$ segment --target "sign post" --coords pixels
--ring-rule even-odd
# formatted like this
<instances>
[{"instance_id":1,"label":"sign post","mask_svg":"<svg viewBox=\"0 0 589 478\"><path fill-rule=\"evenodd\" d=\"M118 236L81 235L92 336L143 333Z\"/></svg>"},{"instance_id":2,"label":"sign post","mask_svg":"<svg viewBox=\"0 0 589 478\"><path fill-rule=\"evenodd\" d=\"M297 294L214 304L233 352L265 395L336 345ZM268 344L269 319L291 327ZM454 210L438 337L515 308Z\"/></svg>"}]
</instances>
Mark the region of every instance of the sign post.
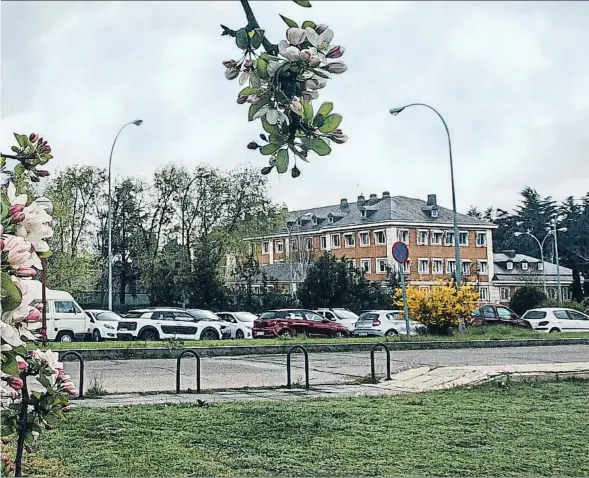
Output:
<instances>
[{"instance_id":1,"label":"sign post","mask_svg":"<svg viewBox=\"0 0 589 478\"><path fill-rule=\"evenodd\" d=\"M402 264L408 262L409 256L409 252L408 247L405 243L401 242L396 242L392 247L392 252L393 256L397 263ZM403 271L400 271L402 291L403 302L404 308L404 314L406 327L406 331L408 339L410 338L410 332L409 315L407 302L406 287L404 273Z\"/></svg>"}]
</instances>

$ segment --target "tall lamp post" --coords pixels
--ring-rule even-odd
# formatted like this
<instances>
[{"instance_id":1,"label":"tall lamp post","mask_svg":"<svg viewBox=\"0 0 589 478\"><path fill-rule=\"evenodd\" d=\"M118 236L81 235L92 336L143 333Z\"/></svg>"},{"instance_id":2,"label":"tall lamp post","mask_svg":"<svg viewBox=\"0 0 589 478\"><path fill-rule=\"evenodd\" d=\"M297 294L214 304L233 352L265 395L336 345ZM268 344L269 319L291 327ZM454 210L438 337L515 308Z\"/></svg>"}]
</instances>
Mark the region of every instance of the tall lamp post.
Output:
<instances>
[{"instance_id":1,"label":"tall lamp post","mask_svg":"<svg viewBox=\"0 0 589 478\"><path fill-rule=\"evenodd\" d=\"M294 295L294 285L293 268L293 264L290 256L292 248L292 226L288 226L287 222L288 238L289 242L288 246L289 250L288 251L290 267L290 287L291 295L295 296ZM299 220L303 217L309 213L305 213L298 216L294 221L293 225L297 223L297 231L299 235L297 238L297 248L300 254L300 246L301 248L300 239L300 229Z\"/></svg>"},{"instance_id":2,"label":"tall lamp post","mask_svg":"<svg viewBox=\"0 0 589 478\"><path fill-rule=\"evenodd\" d=\"M41 312L42 316L42 327L41 329L42 343L45 347L47 340L47 323L46 310L47 306L46 293L46 277L47 261L43 256L41 259L42 270L41 268L41 292L42 296L41 298L43 307ZM45 206L46 212L51 216L53 213L53 204L50 199L45 197L42 197L35 200L36 203L41 206Z\"/></svg>"},{"instance_id":3,"label":"tall lamp post","mask_svg":"<svg viewBox=\"0 0 589 478\"><path fill-rule=\"evenodd\" d=\"M540 253L542 265L543 279L543 290L545 295L547 296L547 292L546 275L545 268L544 253L543 251L545 240L553 234L550 230L541 241L534 235L529 231L523 232L515 232L514 235L516 237L523 235L527 235L533 238L537 243L540 248Z\"/></svg>"},{"instance_id":4,"label":"tall lamp post","mask_svg":"<svg viewBox=\"0 0 589 478\"><path fill-rule=\"evenodd\" d=\"M112 158L117 139L125 127L132 125L140 126L143 122L142 120L136 120L126 124L121 127L114 140L112 146L109 160L108 177L108 251L108 309L112 312L112 294L113 290L112 281L112 212L111 205L112 207L111 186L111 174Z\"/></svg>"},{"instance_id":5,"label":"tall lamp post","mask_svg":"<svg viewBox=\"0 0 589 478\"><path fill-rule=\"evenodd\" d=\"M457 220L457 213L455 187L453 163L451 141L449 129L443 117L436 109L429 105L422 103L413 103L405 106L391 109L390 112L394 117L405 109L414 106L422 106L430 109L439 117L443 124L447 134L449 154L451 181L453 216L453 223L455 247L456 277L457 288L460 288L462 280L462 272L459 237L459 232Z\"/></svg>"},{"instance_id":6,"label":"tall lamp post","mask_svg":"<svg viewBox=\"0 0 589 478\"><path fill-rule=\"evenodd\" d=\"M559 305L562 305L562 292L560 272L559 258L558 247L558 237L557 232L567 232L567 227L557 228L556 220L553 220L551 225L552 227L552 232L554 236L555 246L555 254L557 274L558 301Z\"/></svg>"}]
</instances>

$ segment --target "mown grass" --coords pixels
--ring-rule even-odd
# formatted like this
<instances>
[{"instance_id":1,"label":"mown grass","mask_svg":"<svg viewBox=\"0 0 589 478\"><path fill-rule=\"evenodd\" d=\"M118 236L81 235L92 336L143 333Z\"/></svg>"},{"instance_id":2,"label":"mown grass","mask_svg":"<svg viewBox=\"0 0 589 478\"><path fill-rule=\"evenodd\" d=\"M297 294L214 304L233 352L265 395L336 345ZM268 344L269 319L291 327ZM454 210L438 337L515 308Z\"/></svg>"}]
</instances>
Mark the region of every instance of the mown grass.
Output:
<instances>
[{"instance_id":1,"label":"mown grass","mask_svg":"<svg viewBox=\"0 0 589 478\"><path fill-rule=\"evenodd\" d=\"M63 476L377 476L404 475L457 476L508 476L537 475L588 476L589 470L586 437L589 421L587 406L589 381L571 381L522 383L505 386L489 384L473 389L459 389L385 398L360 398L279 402L229 403L203 408L191 405L147 406L99 409L78 409L71 412L69 421L42 436L39 454L27 462L26 472L33 474L51 474L57 471Z\"/></svg>"},{"instance_id":2,"label":"mown grass","mask_svg":"<svg viewBox=\"0 0 589 478\"><path fill-rule=\"evenodd\" d=\"M570 338L589 338L589 333L574 333L542 334L532 330L500 325L493 325L489 326L473 327L467 329L464 335L456 334L451 336L429 335L421 335L413 336L409 339L404 335L393 337L344 338L340 339L330 338L310 338L302 336L286 339L279 338L273 339L244 339L209 341L157 341L153 342L139 341L72 342L68 343L56 342L49 342L47 347L56 350L116 348L164 348L203 347L254 346L294 344L330 343L328 344L346 343L404 342L409 340L413 342L434 341L490 340L541 339Z\"/></svg>"}]
</instances>

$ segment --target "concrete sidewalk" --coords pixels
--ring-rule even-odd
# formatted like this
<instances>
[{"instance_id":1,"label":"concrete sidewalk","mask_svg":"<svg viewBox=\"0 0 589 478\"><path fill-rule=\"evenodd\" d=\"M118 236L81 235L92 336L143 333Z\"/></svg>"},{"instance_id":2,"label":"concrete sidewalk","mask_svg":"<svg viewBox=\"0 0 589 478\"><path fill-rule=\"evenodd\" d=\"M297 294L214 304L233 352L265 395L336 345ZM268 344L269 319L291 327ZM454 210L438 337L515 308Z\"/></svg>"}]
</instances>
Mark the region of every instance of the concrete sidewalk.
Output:
<instances>
[{"instance_id":1,"label":"concrete sidewalk","mask_svg":"<svg viewBox=\"0 0 589 478\"><path fill-rule=\"evenodd\" d=\"M270 389L243 389L219 391L197 394L192 393L126 394L115 394L93 399L76 400L72 402L73 407L103 407L139 405L196 403L201 400L208 403L242 401L277 401L320 398L336 398L360 396L387 396L436 390L475 385L507 375L513 380L562 378L574 376L589 377L589 362L575 362L576 363L528 364L502 365L497 366L419 367L395 374L390 381L383 381L377 384L315 386L308 390L299 388L291 389L282 388Z\"/></svg>"}]
</instances>

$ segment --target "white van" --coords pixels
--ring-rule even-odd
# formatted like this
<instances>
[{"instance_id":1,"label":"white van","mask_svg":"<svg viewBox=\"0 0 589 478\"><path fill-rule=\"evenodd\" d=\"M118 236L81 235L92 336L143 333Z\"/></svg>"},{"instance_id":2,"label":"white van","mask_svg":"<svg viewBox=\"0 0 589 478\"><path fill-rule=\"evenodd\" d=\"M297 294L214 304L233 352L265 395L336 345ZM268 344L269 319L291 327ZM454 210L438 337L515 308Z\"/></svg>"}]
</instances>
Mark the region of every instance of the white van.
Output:
<instances>
[{"instance_id":1,"label":"white van","mask_svg":"<svg viewBox=\"0 0 589 478\"><path fill-rule=\"evenodd\" d=\"M83 340L91 337L90 319L69 292L54 290L46 288L46 313L47 339L53 341L70 342L74 340ZM34 299L31 306L42 302L42 286L40 281L29 280L26 285L33 294Z\"/></svg>"}]
</instances>

